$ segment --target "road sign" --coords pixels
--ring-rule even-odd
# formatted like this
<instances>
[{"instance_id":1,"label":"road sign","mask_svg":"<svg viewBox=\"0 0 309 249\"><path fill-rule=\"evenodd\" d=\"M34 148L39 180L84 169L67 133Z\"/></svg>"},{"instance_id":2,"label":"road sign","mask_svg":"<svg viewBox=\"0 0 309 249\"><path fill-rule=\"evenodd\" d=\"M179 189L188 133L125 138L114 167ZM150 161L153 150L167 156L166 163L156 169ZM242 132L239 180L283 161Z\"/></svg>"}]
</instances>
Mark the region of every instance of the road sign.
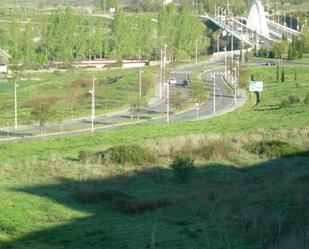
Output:
<instances>
[{"instance_id":1,"label":"road sign","mask_svg":"<svg viewBox=\"0 0 309 249\"><path fill-rule=\"evenodd\" d=\"M250 81L249 91L252 92L262 92L263 90L263 82L261 81Z\"/></svg>"}]
</instances>

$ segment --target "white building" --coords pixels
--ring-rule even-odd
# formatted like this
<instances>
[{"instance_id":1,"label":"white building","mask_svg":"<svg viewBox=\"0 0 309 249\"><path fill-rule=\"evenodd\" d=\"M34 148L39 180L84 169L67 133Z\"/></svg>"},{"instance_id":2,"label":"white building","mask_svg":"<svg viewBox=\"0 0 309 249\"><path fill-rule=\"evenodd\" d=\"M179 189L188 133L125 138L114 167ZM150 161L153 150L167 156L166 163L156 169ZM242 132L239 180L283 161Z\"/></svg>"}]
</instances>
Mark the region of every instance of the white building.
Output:
<instances>
[{"instance_id":1,"label":"white building","mask_svg":"<svg viewBox=\"0 0 309 249\"><path fill-rule=\"evenodd\" d=\"M7 73L7 65L3 64L0 64L0 73Z\"/></svg>"}]
</instances>

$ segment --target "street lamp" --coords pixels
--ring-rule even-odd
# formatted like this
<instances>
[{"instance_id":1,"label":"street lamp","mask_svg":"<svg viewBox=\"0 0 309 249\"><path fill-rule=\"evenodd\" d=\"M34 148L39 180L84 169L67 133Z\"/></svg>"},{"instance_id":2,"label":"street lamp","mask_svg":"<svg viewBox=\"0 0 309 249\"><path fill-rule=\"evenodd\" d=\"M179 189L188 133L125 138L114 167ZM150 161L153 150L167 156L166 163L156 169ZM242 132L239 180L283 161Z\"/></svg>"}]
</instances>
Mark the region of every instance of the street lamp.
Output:
<instances>
[{"instance_id":1,"label":"street lamp","mask_svg":"<svg viewBox=\"0 0 309 249\"><path fill-rule=\"evenodd\" d=\"M220 44L220 35L218 35L217 38L217 61L219 61L219 60L220 56L219 58Z\"/></svg>"},{"instance_id":2,"label":"street lamp","mask_svg":"<svg viewBox=\"0 0 309 249\"><path fill-rule=\"evenodd\" d=\"M216 113L216 82L215 78L216 79L215 75L210 76L212 77L213 81L213 115L217 114Z\"/></svg>"},{"instance_id":3,"label":"street lamp","mask_svg":"<svg viewBox=\"0 0 309 249\"><path fill-rule=\"evenodd\" d=\"M139 98L141 101L142 97L142 76L143 70L142 72L141 68L139 68Z\"/></svg>"},{"instance_id":4,"label":"street lamp","mask_svg":"<svg viewBox=\"0 0 309 249\"><path fill-rule=\"evenodd\" d=\"M16 83L16 80L14 83L14 103L15 119L15 128L16 130L18 126L17 121L18 123L17 116L17 89L19 86L20 85Z\"/></svg>"},{"instance_id":5,"label":"street lamp","mask_svg":"<svg viewBox=\"0 0 309 249\"><path fill-rule=\"evenodd\" d=\"M198 103L195 104L196 114L196 120L200 119L199 118L199 112L200 104Z\"/></svg>"},{"instance_id":6,"label":"street lamp","mask_svg":"<svg viewBox=\"0 0 309 249\"><path fill-rule=\"evenodd\" d=\"M95 110L95 82L96 78L93 74L92 81L93 79L93 85L91 90L89 90L90 95L91 94L92 99L91 110L92 108L91 124L91 132L94 132L94 126Z\"/></svg>"},{"instance_id":7,"label":"street lamp","mask_svg":"<svg viewBox=\"0 0 309 249\"><path fill-rule=\"evenodd\" d=\"M225 55L225 77L227 77L227 50L226 46L222 49L224 49Z\"/></svg>"},{"instance_id":8,"label":"street lamp","mask_svg":"<svg viewBox=\"0 0 309 249\"><path fill-rule=\"evenodd\" d=\"M237 70L235 66L233 69L234 73L234 81L233 79L234 87L234 101L236 105L237 102L237 83L236 79L237 75L236 77Z\"/></svg>"},{"instance_id":9,"label":"street lamp","mask_svg":"<svg viewBox=\"0 0 309 249\"><path fill-rule=\"evenodd\" d=\"M170 87L169 83L165 83L166 91L166 116L167 114L166 118L166 122L169 123L170 121L170 115L169 117L170 110L170 106L168 105L170 105L169 101L170 103L169 94L169 87Z\"/></svg>"}]
</instances>

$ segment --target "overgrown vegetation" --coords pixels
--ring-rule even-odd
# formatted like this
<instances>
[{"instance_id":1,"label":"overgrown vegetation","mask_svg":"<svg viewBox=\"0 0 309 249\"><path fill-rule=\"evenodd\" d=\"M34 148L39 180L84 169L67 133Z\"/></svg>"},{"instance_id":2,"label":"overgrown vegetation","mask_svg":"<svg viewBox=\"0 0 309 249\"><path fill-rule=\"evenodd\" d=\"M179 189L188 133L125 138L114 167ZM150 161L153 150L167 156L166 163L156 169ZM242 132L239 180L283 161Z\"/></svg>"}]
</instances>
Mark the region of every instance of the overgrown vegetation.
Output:
<instances>
[{"instance_id":1,"label":"overgrown vegetation","mask_svg":"<svg viewBox=\"0 0 309 249\"><path fill-rule=\"evenodd\" d=\"M258 155L265 156L269 158L280 158L293 155L299 153L300 151L297 147L293 146L286 142L273 140L275 141L265 141L253 142L246 145L245 146L246 149L250 152Z\"/></svg>"},{"instance_id":2,"label":"overgrown vegetation","mask_svg":"<svg viewBox=\"0 0 309 249\"><path fill-rule=\"evenodd\" d=\"M173 161L170 166L173 169L175 177L184 182L187 182L190 178L195 168L194 164L194 160L193 160L188 156L179 154L174 157Z\"/></svg>"}]
</instances>

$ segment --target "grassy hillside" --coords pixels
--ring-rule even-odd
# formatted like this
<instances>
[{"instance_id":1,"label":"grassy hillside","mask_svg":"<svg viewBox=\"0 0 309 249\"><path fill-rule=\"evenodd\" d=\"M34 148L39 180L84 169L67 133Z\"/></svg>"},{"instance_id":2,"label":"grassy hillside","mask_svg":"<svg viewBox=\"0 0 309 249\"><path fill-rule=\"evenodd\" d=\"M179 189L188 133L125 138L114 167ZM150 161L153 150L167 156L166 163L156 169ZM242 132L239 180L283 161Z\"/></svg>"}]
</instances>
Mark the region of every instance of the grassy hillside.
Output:
<instances>
[{"instance_id":1,"label":"grassy hillside","mask_svg":"<svg viewBox=\"0 0 309 249\"><path fill-rule=\"evenodd\" d=\"M308 226L309 204L307 190L309 186L309 154L309 111L303 100L308 90L309 78L306 67L286 68L286 80L283 84L275 82L275 68L266 68L253 69L256 79L265 81L265 87L261 104L255 107L253 97L243 108L223 116L196 122L172 123L168 125L156 124L146 124L114 130L107 133L98 133L76 137L4 145L0 147L0 191L1 195L0 212L0 248L135 248L204 248L271 249L293 241L294 248L305 249L308 244L304 243ZM78 151L82 149L98 151L117 144L139 144L150 149L157 158L156 162L139 166L129 164L119 165L115 164L83 163L78 160ZM207 158L196 157L197 168L189 182L182 183L173 178L173 172L167 167L173 154L184 150L205 153L217 140L222 142L217 147L218 153L211 152L213 157ZM281 158L273 158L248 152L245 145L255 141L274 139L284 141L299 148L297 153ZM287 107L281 107L280 103L289 95L297 96L300 101ZM294 69L299 73L294 82ZM205 150L199 151L202 145Z\"/></svg>"},{"instance_id":2,"label":"grassy hillside","mask_svg":"<svg viewBox=\"0 0 309 249\"><path fill-rule=\"evenodd\" d=\"M61 117L63 120L85 116L89 115L91 107L91 98L88 93L92 86L92 76L96 75L96 92L97 114L101 115L106 112L123 108L127 108L130 95L137 94L138 88L138 69L131 69L125 70L119 69L117 70L107 70L91 72L83 71L79 71L47 73L22 74L23 81L17 81L20 86L18 89L18 104L19 120L20 124L27 124L36 122L32 119L31 112L34 105L42 101L48 101L56 106L61 112ZM1 113L0 120L0 126L4 126L8 122L12 124L14 117L14 90L13 83L3 79L3 83L0 83L0 109ZM148 95L152 94L156 68L148 68L144 70L143 78L143 86L144 94Z\"/></svg>"}]
</instances>

